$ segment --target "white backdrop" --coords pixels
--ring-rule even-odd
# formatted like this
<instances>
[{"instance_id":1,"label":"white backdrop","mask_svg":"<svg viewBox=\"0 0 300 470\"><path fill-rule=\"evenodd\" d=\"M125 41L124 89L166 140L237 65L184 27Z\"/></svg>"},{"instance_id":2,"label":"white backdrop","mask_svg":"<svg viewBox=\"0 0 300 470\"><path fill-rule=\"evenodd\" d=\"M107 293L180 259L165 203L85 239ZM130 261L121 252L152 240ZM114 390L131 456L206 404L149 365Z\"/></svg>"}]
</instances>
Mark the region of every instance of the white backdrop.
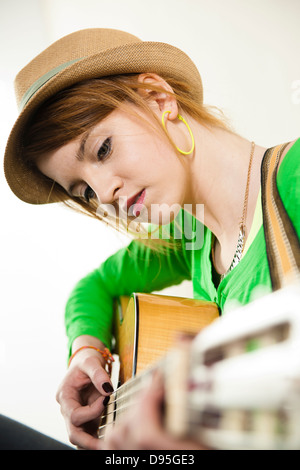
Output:
<instances>
[{"instance_id":1,"label":"white backdrop","mask_svg":"<svg viewBox=\"0 0 300 470\"><path fill-rule=\"evenodd\" d=\"M204 84L205 102L221 107L231 120L236 130L259 145L268 146L297 138L300 132L300 34L299 30L300 0L158 0L147 1L135 0L0 0L0 37L1 51L0 74L0 147L2 158L8 134L17 114L12 85L15 74L32 58L56 39L75 30L90 27L108 27L125 30L147 40L168 42L181 48L190 55L199 68ZM63 420L55 399L56 389L66 370L66 342L63 320L65 302L72 287L81 277L96 267L110 254L128 242L94 221L57 206L37 207L20 202L8 189L1 169L0 180L1 220L0 261L1 290L0 301L1 320L0 341L0 413L10 416L60 440L68 442ZM180 295L190 295L190 284L184 283L176 293Z\"/></svg>"}]
</instances>

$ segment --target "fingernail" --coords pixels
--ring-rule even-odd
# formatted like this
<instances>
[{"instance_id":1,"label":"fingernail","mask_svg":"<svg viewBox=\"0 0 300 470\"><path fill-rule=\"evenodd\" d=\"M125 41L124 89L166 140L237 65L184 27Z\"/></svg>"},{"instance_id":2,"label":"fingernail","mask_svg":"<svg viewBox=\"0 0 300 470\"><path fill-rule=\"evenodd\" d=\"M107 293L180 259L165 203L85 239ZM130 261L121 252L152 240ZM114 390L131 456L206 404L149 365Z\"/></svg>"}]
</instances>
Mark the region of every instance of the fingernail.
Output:
<instances>
[{"instance_id":1,"label":"fingernail","mask_svg":"<svg viewBox=\"0 0 300 470\"><path fill-rule=\"evenodd\" d=\"M113 388L111 384L108 382L104 383L102 386L103 390L107 393L109 393L113 392Z\"/></svg>"},{"instance_id":2,"label":"fingernail","mask_svg":"<svg viewBox=\"0 0 300 470\"><path fill-rule=\"evenodd\" d=\"M103 405L106 406L108 404L110 397L111 396L106 396L103 401Z\"/></svg>"}]
</instances>

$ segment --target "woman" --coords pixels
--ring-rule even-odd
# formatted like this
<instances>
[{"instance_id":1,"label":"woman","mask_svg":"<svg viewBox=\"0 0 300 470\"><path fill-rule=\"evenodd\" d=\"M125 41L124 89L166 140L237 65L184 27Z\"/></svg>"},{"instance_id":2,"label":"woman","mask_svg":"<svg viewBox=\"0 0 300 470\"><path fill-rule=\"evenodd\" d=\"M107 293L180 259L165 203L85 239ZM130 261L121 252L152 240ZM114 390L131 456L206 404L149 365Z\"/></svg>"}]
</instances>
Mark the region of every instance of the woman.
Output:
<instances>
[{"instance_id":1,"label":"woman","mask_svg":"<svg viewBox=\"0 0 300 470\"><path fill-rule=\"evenodd\" d=\"M194 64L183 52L167 44L144 42L129 34L116 30L92 29L76 32L61 39L44 51L19 73L15 83L21 112L8 141L5 158L5 174L10 187L19 198L29 203L38 204L62 201L72 207L129 229L137 238L78 283L71 295L66 308L66 322L71 358L69 369L57 395L68 429L71 442L81 448L99 448L96 432L99 418L112 391L112 384L105 368L112 335L112 298L135 292L151 292L188 279L193 281L194 297L216 302L223 312L234 303L244 304L250 301L255 289L270 291L271 284L261 212L260 182L262 162L266 149L234 133L223 118L204 105L201 78ZM299 237L300 223L299 213L300 144L300 139L283 147L280 158L277 182L284 205ZM167 229L167 239L161 240L161 228Z\"/></svg>"}]
</instances>

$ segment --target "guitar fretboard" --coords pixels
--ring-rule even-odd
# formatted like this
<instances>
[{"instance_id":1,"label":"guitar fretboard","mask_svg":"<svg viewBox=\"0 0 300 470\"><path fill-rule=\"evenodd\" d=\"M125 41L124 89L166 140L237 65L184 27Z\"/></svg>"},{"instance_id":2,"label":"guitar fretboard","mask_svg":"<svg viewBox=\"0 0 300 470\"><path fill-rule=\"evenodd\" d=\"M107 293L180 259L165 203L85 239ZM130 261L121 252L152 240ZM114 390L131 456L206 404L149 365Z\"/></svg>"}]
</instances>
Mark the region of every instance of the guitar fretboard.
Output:
<instances>
[{"instance_id":1,"label":"guitar fretboard","mask_svg":"<svg viewBox=\"0 0 300 470\"><path fill-rule=\"evenodd\" d=\"M162 361L160 364L156 364L155 368L153 367L146 370L121 385L111 394L109 403L105 411L101 417L100 425L98 431L98 435L101 439L105 434L106 428L116 422L124 412L130 408L134 407L137 403L141 393L150 383L153 371L162 366Z\"/></svg>"}]
</instances>

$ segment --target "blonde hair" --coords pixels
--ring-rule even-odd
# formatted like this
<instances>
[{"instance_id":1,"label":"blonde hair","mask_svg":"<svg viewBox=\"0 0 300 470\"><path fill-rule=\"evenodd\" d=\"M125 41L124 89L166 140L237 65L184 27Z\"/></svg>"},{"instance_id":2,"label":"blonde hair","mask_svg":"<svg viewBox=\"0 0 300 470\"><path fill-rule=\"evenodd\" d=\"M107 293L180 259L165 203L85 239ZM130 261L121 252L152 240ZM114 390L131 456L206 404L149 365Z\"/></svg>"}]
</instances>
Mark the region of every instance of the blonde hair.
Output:
<instances>
[{"instance_id":1,"label":"blonde hair","mask_svg":"<svg viewBox=\"0 0 300 470\"><path fill-rule=\"evenodd\" d=\"M36 161L40 155L56 150L93 128L113 111L129 103L150 114L156 119L156 130L163 132L166 137L161 125L148 104L151 97L150 89L153 93L160 92L167 92L154 85L140 82L136 73L132 75L120 75L98 79L87 80L59 92L43 104L36 113L28 126L23 143L24 154L27 164L36 167ZM199 104L194 101L188 87L184 82L180 82L171 77L163 76L162 78L170 85L173 94L177 101L180 112L187 114L205 126L229 129L228 123L222 113L215 108ZM143 231L138 231L138 225L129 234L128 227L120 221L110 220L99 215L97 202L92 200L88 202L80 198L70 197L62 187L55 183L52 187L50 199L62 202L69 207L87 215L101 219L105 219L106 223L113 226L122 232L138 238L144 243L157 246L158 240L160 246L167 246L163 238L163 229L160 229L160 236L152 241L148 228ZM141 89L146 89L147 93L141 93ZM131 230L135 225L130 223Z\"/></svg>"}]
</instances>

